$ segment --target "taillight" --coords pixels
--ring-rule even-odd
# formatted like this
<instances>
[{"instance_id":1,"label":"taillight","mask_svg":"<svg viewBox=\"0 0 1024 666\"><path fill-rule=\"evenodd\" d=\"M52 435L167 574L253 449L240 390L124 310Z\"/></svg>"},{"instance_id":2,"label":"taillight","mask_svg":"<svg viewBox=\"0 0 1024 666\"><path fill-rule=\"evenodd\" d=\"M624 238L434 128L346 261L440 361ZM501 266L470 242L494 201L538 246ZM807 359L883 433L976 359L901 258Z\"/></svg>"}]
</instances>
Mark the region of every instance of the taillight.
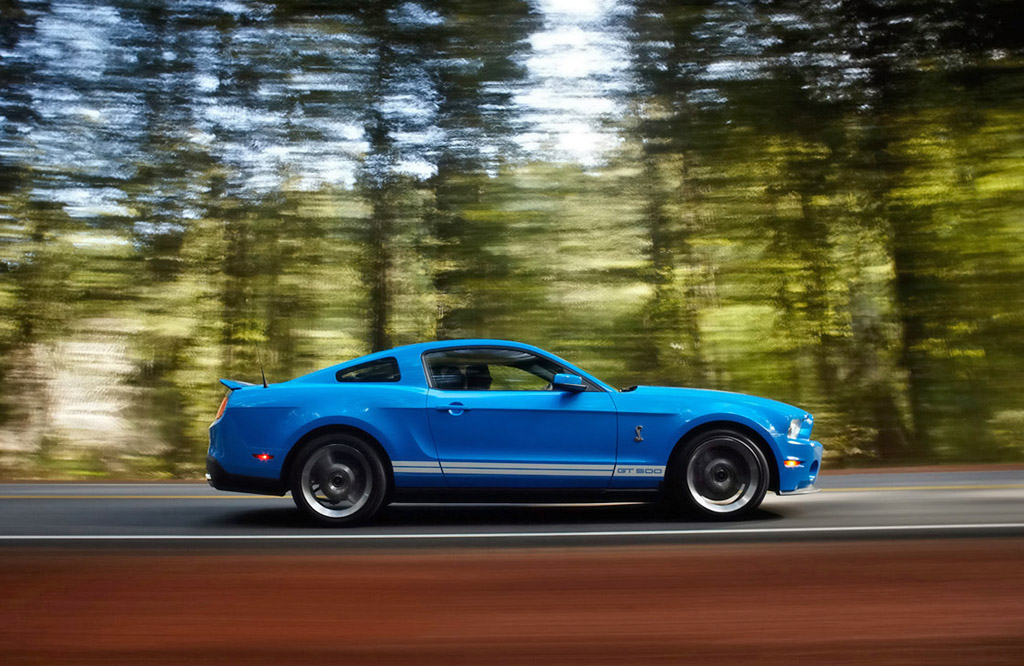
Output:
<instances>
[{"instance_id":1,"label":"taillight","mask_svg":"<svg viewBox=\"0 0 1024 666\"><path fill-rule=\"evenodd\" d=\"M224 396L215 417L214 421L220 419L224 412L228 401L229 394Z\"/></svg>"}]
</instances>

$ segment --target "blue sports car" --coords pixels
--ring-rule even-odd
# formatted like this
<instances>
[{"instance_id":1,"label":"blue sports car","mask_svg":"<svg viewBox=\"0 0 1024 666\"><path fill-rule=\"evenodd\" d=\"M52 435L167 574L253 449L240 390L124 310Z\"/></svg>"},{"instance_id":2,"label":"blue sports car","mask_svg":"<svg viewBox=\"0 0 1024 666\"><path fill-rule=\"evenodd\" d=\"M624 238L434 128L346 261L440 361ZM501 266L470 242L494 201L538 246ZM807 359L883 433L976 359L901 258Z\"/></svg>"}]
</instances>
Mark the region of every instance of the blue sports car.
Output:
<instances>
[{"instance_id":1,"label":"blue sports car","mask_svg":"<svg viewBox=\"0 0 1024 666\"><path fill-rule=\"evenodd\" d=\"M390 501L430 498L483 500L664 497L675 508L717 518L734 518L748 514L760 505L768 489L782 495L812 492L822 459L822 444L811 440L812 415L791 405L747 395L708 390L638 386L617 390L555 355L526 344L500 340L453 340L405 346L371 354L273 386L220 380L229 389L211 426L206 479L220 490L282 495L289 491L299 509L324 524L347 525L369 519Z\"/></svg>"}]
</instances>

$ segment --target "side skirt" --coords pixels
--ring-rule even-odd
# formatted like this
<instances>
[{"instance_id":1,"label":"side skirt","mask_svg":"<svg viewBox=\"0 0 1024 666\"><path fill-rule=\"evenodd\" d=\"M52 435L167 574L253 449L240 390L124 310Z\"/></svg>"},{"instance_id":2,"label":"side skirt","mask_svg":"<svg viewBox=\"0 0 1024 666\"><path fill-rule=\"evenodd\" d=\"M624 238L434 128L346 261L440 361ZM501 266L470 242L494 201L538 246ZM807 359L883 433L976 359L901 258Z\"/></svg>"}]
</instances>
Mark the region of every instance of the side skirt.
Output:
<instances>
[{"instance_id":1,"label":"side skirt","mask_svg":"<svg viewBox=\"0 0 1024 666\"><path fill-rule=\"evenodd\" d=\"M397 502L503 503L561 503L638 502L654 502L661 497L658 489L571 489L567 490L503 488L403 488L396 490L392 501Z\"/></svg>"}]
</instances>

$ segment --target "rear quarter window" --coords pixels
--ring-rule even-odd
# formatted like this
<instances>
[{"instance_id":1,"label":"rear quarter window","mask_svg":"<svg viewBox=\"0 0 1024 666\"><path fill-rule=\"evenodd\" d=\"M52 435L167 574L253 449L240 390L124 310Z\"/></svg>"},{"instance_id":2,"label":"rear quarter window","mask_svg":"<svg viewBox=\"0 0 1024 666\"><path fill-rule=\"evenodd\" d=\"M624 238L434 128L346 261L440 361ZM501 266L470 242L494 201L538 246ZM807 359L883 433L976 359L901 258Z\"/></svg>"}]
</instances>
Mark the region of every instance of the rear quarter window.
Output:
<instances>
[{"instance_id":1,"label":"rear quarter window","mask_svg":"<svg viewBox=\"0 0 1024 666\"><path fill-rule=\"evenodd\" d=\"M386 357L339 370L336 375L337 381L343 383L373 383L396 382L400 381L401 377L397 360L392 357Z\"/></svg>"}]
</instances>

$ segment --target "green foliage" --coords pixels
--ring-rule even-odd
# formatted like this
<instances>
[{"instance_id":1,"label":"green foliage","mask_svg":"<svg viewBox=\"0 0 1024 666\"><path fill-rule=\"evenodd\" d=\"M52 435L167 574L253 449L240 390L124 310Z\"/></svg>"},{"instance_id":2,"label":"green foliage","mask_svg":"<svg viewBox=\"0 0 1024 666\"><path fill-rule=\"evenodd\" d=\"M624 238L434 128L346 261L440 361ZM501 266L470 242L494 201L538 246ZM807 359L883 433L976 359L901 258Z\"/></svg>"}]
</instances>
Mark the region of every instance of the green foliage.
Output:
<instances>
[{"instance_id":1,"label":"green foliage","mask_svg":"<svg viewBox=\"0 0 1024 666\"><path fill-rule=\"evenodd\" d=\"M0 10L0 474L7 477L193 477L201 472L208 423L222 394L218 376L258 381L260 356L273 383L386 346L439 338L496 337L529 341L567 357L612 383L690 385L760 394L801 405L813 413L831 465L1024 459L1024 417L1019 394L1024 355L1024 49L1013 2L684 3L644 0L596 11L523 2L294 2L193 5L109 0L88 11L77 3L24 1ZM557 147L574 136L583 144L612 138L596 159L573 160Z\"/></svg>"}]
</instances>

